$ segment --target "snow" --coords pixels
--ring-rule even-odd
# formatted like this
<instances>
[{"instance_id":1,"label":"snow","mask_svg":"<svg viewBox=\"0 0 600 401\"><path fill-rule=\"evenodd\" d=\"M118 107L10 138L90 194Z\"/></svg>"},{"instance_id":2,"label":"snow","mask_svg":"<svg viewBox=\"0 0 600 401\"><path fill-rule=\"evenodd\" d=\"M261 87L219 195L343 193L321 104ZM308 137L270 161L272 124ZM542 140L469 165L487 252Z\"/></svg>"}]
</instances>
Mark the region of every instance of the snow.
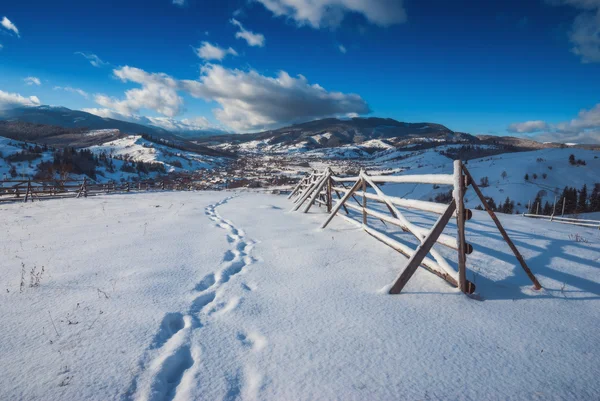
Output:
<instances>
[{"instance_id":1,"label":"snow","mask_svg":"<svg viewBox=\"0 0 600 401\"><path fill-rule=\"evenodd\" d=\"M219 158L201 155L193 152L182 151L163 145L154 143L144 139L138 135L131 135L126 137L107 142L100 145L88 147L91 151L98 154L105 151L108 155L121 156L126 156L135 161L160 163L164 164L168 172L177 171L207 169L211 168L220 163ZM184 168L179 168L169 164L177 161L180 162Z\"/></svg>"},{"instance_id":2,"label":"snow","mask_svg":"<svg viewBox=\"0 0 600 401\"><path fill-rule=\"evenodd\" d=\"M84 134L86 136L96 136L110 134L116 136L120 134L120 131L116 129L100 129L96 130L91 130Z\"/></svg>"},{"instance_id":3,"label":"snow","mask_svg":"<svg viewBox=\"0 0 600 401\"><path fill-rule=\"evenodd\" d=\"M579 189L586 183L590 192L595 183L600 183L600 151L568 148L570 149L551 148L528 152L506 153L468 161L465 165L477 183L484 177L489 177L489 187L480 187L484 195L492 198L498 203L503 202L508 197L516 203L515 211L525 212L527 203L533 201L538 193L541 193L542 202L548 201L553 204L555 196L560 196L565 185ZM438 153L442 148L437 148L416 152L396 151L381 155L377 154L375 158L364 162L366 170L370 175L374 171L389 168L399 168L405 171L400 174L453 174L453 161ZM433 189L431 185L399 184L386 184L384 191L387 195L425 200L433 199L438 194L449 191L451 186L443 186ZM465 201L468 208L474 208L480 203L472 191L467 189ZM586 160L586 166L573 166L568 163L569 154L574 154L576 158ZM525 174L529 175L529 181L525 180ZM538 175L536 179L532 178L534 174ZM506 177L502 176L506 171Z\"/></svg>"},{"instance_id":4,"label":"snow","mask_svg":"<svg viewBox=\"0 0 600 401\"><path fill-rule=\"evenodd\" d=\"M0 205L3 225L0 306L1 399L39 400L194 399L328 400L333 399L591 400L600 398L600 347L597 340L600 318L600 237L597 230L511 216L499 217L545 289L536 293L488 216L478 210L467 224L467 239L476 249L468 258L468 279L476 283L479 300L466 297L429 272L419 269L399 297L384 293L408 260L338 217L324 230L317 229L326 217L322 208L314 207L309 214L285 212L291 206L286 197L245 192L166 192L105 196ZM438 216L406 211L407 219L422 227L432 226ZM412 248L419 240L391 227L376 226ZM38 287L28 287L32 267L45 268ZM457 252L441 247L442 255L454 264ZM22 263L25 267L25 288L19 292ZM569 237L576 232L588 242L576 242ZM456 226L452 222L444 233L455 236Z\"/></svg>"}]
</instances>

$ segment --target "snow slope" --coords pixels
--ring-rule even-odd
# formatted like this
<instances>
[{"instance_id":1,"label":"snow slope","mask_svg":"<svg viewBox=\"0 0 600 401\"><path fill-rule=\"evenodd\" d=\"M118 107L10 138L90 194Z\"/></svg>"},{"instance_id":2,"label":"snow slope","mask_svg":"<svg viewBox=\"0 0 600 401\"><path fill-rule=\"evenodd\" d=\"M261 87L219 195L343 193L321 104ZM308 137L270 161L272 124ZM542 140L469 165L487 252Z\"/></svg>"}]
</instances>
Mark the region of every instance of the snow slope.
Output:
<instances>
[{"instance_id":1,"label":"snow slope","mask_svg":"<svg viewBox=\"0 0 600 401\"><path fill-rule=\"evenodd\" d=\"M1 205L2 245L0 324L0 399L55 400L78 399L105 400L196 400L200 399L327 400L451 399L474 400L591 400L600 398L600 347L596 336L600 323L600 238L599 231L512 216L500 217L545 289L536 293L487 216L476 211L466 234L476 251L468 257L469 278L476 283L480 300L468 298L421 268L399 296L388 296L383 290L405 265L407 259L337 217L325 231L317 228L326 215L317 207L308 214L286 213L291 204L284 197L243 192L172 192L106 196ZM45 268L39 286L29 287L30 271ZM435 216L407 213L420 224L433 224ZM402 241L413 242L404 232L391 233ZM25 288L19 292L22 264L25 268ZM579 243L569 237L577 232L588 241ZM450 250L441 250L450 260L457 261Z\"/></svg>"},{"instance_id":2,"label":"snow slope","mask_svg":"<svg viewBox=\"0 0 600 401\"><path fill-rule=\"evenodd\" d=\"M525 212L527 203L532 202L541 190L542 201L554 202L555 195L560 196L565 186L580 188L587 183L589 193L595 183L600 183L600 152L591 150L551 148L528 152L508 153L468 161L466 165L478 184L483 177L488 177L490 186L481 189L486 197L492 197L498 205L508 197L518 203L516 211ZM438 152L444 148L436 148L417 152L395 151L377 157L364 163L366 170L370 172L388 169L402 169L401 174L453 174L453 161ZM405 196L415 199L427 200L440 193L449 191L451 187L441 186L436 189L430 185L414 184L387 184L384 189L385 194L396 196ZM573 166L568 163L570 153L586 161L586 166ZM467 205L472 208L480 204L470 189L467 194ZM525 174L529 174L529 180L525 180ZM501 176L506 172L506 177ZM532 178L535 173L537 178Z\"/></svg>"},{"instance_id":3,"label":"snow slope","mask_svg":"<svg viewBox=\"0 0 600 401\"><path fill-rule=\"evenodd\" d=\"M132 161L152 162L164 164L168 172L174 171L208 169L213 167L220 162L219 158L199 154L192 152L183 151L172 148L149 141L138 135L132 135L127 137L108 142L101 145L89 147L92 152L97 153L105 152L117 156L128 156ZM170 164L174 162L178 162L182 164L183 168L179 168Z\"/></svg>"}]
</instances>

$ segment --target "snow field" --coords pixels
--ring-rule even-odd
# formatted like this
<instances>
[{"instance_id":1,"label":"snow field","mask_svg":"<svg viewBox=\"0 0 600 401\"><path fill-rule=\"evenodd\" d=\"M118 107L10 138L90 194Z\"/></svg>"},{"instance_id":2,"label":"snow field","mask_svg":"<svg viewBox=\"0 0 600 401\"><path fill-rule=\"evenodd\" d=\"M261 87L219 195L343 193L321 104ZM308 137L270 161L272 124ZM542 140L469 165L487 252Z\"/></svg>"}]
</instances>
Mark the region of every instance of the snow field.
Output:
<instances>
[{"instance_id":1,"label":"snow field","mask_svg":"<svg viewBox=\"0 0 600 401\"><path fill-rule=\"evenodd\" d=\"M316 228L326 219L323 208L313 207L310 214L285 212L292 206L286 197L243 192L173 192L119 195L2 205L2 270L0 312L5 322L0 327L0 399L253 400L361 400L398 399L587 400L599 398L600 351L596 334L600 320L599 296L600 234L597 230L534 221L518 216L499 217L545 289L536 293L488 216L476 211L467 225L467 239L476 251L468 257L468 278L476 283L480 300L470 299L423 269L418 269L401 296L388 296L384 291L408 260L338 217L324 231ZM26 265L27 280L31 266L46 266L40 285L19 291L21 263ZM431 226L437 216L407 211L406 218L421 226ZM378 227L403 242L415 244L417 239L389 227ZM456 263L455 251L439 248L443 256ZM576 232L588 240L584 243L569 239ZM444 232L450 236L457 232L454 222Z\"/></svg>"}]
</instances>

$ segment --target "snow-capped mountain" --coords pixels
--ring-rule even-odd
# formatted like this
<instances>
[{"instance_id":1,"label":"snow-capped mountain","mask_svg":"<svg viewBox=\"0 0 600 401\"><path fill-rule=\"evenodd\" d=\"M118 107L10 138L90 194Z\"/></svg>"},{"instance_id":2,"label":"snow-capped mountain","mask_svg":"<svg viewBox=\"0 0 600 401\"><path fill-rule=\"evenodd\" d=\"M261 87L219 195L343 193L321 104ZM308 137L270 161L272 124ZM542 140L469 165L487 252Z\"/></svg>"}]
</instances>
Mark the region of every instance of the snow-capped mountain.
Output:
<instances>
[{"instance_id":1,"label":"snow-capped mountain","mask_svg":"<svg viewBox=\"0 0 600 401\"><path fill-rule=\"evenodd\" d=\"M440 124L428 123L412 123L400 122L393 119L372 117L374 118L354 118L345 120L334 118L322 119L294 125L288 127L251 134L214 136L201 141L202 143L221 147L229 150L272 152L279 153L287 151L310 150L322 148L333 148L348 145L365 144L368 149L371 140L379 140L375 147L388 146L403 146L411 143L426 142L461 142L465 143L476 142L477 138L468 134L455 132Z\"/></svg>"},{"instance_id":2,"label":"snow-capped mountain","mask_svg":"<svg viewBox=\"0 0 600 401\"><path fill-rule=\"evenodd\" d=\"M36 107L22 107L6 110L0 110L0 120L16 121L64 127L65 128L84 128L88 130L109 129L117 129L123 133L132 134L140 134L169 135L168 131L158 127L154 127L108 118L104 118L93 114L78 110L72 110L64 107L42 106Z\"/></svg>"}]
</instances>

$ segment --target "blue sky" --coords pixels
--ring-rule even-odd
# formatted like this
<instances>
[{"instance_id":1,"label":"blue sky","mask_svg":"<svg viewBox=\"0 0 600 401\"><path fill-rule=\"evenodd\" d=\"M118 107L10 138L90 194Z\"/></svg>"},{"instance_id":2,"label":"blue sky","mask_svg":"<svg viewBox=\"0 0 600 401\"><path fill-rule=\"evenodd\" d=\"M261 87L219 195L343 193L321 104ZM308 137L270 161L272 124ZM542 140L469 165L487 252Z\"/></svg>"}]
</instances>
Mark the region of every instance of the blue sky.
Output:
<instances>
[{"instance_id":1,"label":"blue sky","mask_svg":"<svg viewBox=\"0 0 600 401\"><path fill-rule=\"evenodd\" d=\"M0 46L0 89L4 94L4 107L20 102L50 104L131 119L156 118L158 123L217 126L237 131L252 131L330 115L364 115L390 117L407 122L439 122L454 130L475 133L506 134L508 128L517 134L574 135L597 135L595 107L600 103L600 0L457 1L411 0L321 0L322 8L307 0L246 0L212 1L190 0L175 5L172 0L120 1L20 1L4 2L0 8ZM241 31L240 24L251 39L252 43L235 34ZM582 124L571 123L582 110L585 115ZM102 62L91 63L84 55L96 55Z\"/></svg>"}]
</instances>

